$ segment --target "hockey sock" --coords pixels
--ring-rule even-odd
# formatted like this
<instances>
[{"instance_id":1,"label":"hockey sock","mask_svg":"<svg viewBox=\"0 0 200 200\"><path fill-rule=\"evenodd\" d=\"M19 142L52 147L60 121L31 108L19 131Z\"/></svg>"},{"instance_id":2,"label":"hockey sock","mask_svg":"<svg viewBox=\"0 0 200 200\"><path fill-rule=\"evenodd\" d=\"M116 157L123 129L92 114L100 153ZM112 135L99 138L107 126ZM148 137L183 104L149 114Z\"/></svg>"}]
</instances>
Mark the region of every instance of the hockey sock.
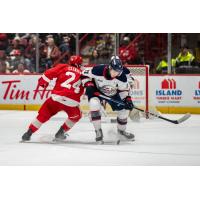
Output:
<instances>
[{"instance_id":1,"label":"hockey sock","mask_svg":"<svg viewBox=\"0 0 200 200\"><path fill-rule=\"evenodd\" d=\"M118 130L120 130L124 131L126 128L127 122L127 118L123 119L117 118L117 126Z\"/></svg>"},{"instance_id":2,"label":"hockey sock","mask_svg":"<svg viewBox=\"0 0 200 200\"><path fill-rule=\"evenodd\" d=\"M96 130L102 129L101 128L101 114L99 110L95 111L91 111L90 114L91 122L92 122L95 129Z\"/></svg>"},{"instance_id":3,"label":"hockey sock","mask_svg":"<svg viewBox=\"0 0 200 200\"><path fill-rule=\"evenodd\" d=\"M68 131L75 125L76 121L73 121L69 119L67 119L62 126L62 127L66 133L66 131Z\"/></svg>"},{"instance_id":4,"label":"hockey sock","mask_svg":"<svg viewBox=\"0 0 200 200\"><path fill-rule=\"evenodd\" d=\"M42 121L41 123L37 118L33 121L32 122L29 126L29 130L30 128L33 134L35 132L41 127L42 123Z\"/></svg>"}]
</instances>

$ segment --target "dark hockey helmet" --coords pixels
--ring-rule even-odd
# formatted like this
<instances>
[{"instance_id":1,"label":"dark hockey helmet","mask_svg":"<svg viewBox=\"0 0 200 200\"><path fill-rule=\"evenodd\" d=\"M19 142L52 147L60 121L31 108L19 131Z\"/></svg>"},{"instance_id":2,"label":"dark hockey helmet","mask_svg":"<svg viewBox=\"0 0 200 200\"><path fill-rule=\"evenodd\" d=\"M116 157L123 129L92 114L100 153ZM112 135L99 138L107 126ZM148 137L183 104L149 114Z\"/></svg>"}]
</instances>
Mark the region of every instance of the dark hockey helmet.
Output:
<instances>
[{"instance_id":1,"label":"dark hockey helmet","mask_svg":"<svg viewBox=\"0 0 200 200\"><path fill-rule=\"evenodd\" d=\"M119 57L117 56L112 56L110 62L110 67L114 70L121 73L123 70L122 62L121 61Z\"/></svg>"},{"instance_id":2,"label":"dark hockey helmet","mask_svg":"<svg viewBox=\"0 0 200 200\"><path fill-rule=\"evenodd\" d=\"M83 61L82 57L81 56L73 55L75 56L71 56L69 60L69 64L76 67L80 67Z\"/></svg>"}]
</instances>

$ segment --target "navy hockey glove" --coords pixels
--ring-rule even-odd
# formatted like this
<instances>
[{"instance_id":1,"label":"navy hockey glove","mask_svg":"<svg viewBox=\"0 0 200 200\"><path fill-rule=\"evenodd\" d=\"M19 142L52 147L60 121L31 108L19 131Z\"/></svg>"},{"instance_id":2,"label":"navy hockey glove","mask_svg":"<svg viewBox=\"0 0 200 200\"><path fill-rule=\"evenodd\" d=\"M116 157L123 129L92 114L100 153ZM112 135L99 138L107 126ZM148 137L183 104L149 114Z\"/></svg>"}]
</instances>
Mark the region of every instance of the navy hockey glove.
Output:
<instances>
[{"instance_id":1,"label":"navy hockey glove","mask_svg":"<svg viewBox=\"0 0 200 200\"><path fill-rule=\"evenodd\" d=\"M97 92L97 88L95 87L93 83L89 83L91 84L86 85L86 95L87 95L89 99L96 96L95 93Z\"/></svg>"},{"instance_id":2,"label":"navy hockey glove","mask_svg":"<svg viewBox=\"0 0 200 200\"><path fill-rule=\"evenodd\" d=\"M128 96L124 99L123 100L124 104L125 102L125 107L123 107L127 110L132 110L134 107L132 100L130 96Z\"/></svg>"}]
</instances>

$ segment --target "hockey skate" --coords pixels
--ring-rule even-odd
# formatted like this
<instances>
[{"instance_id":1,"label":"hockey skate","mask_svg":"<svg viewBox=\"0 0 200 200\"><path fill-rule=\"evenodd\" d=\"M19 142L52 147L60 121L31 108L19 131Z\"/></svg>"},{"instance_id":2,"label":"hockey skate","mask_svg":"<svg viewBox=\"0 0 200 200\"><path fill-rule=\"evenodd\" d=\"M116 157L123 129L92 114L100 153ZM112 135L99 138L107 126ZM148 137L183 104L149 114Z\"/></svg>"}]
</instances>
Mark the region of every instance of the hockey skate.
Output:
<instances>
[{"instance_id":1,"label":"hockey skate","mask_svg":"<svg viewBox=\"0 0 200 200\"><path fill-rule=\"evenodd\" d=\"M103 144L104 143L103 138L103 134L102 129L98 129L100 130L95 130L96 134L96 142L99 144Z\"/></svg>"},{"instance_id":2,"label":"hockey skate","mask_svg":"<svg viewBox=\"0 0 200 200\"><path fill-rule=\"evenodd\" d=\"M32 132L30 128L26 133L24 133L22 137L22 141L29 141L31 138Z\"/></svg>"},{"instance_id":3,"label":"hockey skate","mask_svg":"<svg viewBox=\"0 0 200 200\"><path fill-rule=\"evenodd\" d=\"M55 137L53 141L62 141L66 139L68 137L66 137L64 129L61 127L60 128L58 131L55 135Z\"/></svg>"},{"instance_id":4,"label":"hockey skate","mask_svg":"<svg viewBox=\"0 0 200 200\"><path fill-rule=\"evenodd\" d=\"M134 137L135 138L134 134L121 130L118 129L118 133L120 136L124 136L122 137L128 140L133 141L134 141Z\"/></svg>"}]
</instances>

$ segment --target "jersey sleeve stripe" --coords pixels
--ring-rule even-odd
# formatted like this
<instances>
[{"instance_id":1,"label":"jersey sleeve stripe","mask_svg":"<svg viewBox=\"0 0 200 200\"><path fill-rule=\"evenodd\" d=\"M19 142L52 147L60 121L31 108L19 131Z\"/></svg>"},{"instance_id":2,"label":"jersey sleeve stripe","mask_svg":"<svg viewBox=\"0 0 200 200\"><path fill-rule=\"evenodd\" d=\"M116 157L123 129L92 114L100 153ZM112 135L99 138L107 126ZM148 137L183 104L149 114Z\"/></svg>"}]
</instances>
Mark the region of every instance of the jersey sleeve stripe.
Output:
<instances>
[{"instance_id":1,"label":"jersey sleeve stripe","mask_svg":"<svg viewBox=\"0 0 200 200\"><path fill-rule=\"evenodd\" d=\"M51 81L48 77L43 74L42 77L45 81L49 83Z\"/></svg>"}]
</instances>

